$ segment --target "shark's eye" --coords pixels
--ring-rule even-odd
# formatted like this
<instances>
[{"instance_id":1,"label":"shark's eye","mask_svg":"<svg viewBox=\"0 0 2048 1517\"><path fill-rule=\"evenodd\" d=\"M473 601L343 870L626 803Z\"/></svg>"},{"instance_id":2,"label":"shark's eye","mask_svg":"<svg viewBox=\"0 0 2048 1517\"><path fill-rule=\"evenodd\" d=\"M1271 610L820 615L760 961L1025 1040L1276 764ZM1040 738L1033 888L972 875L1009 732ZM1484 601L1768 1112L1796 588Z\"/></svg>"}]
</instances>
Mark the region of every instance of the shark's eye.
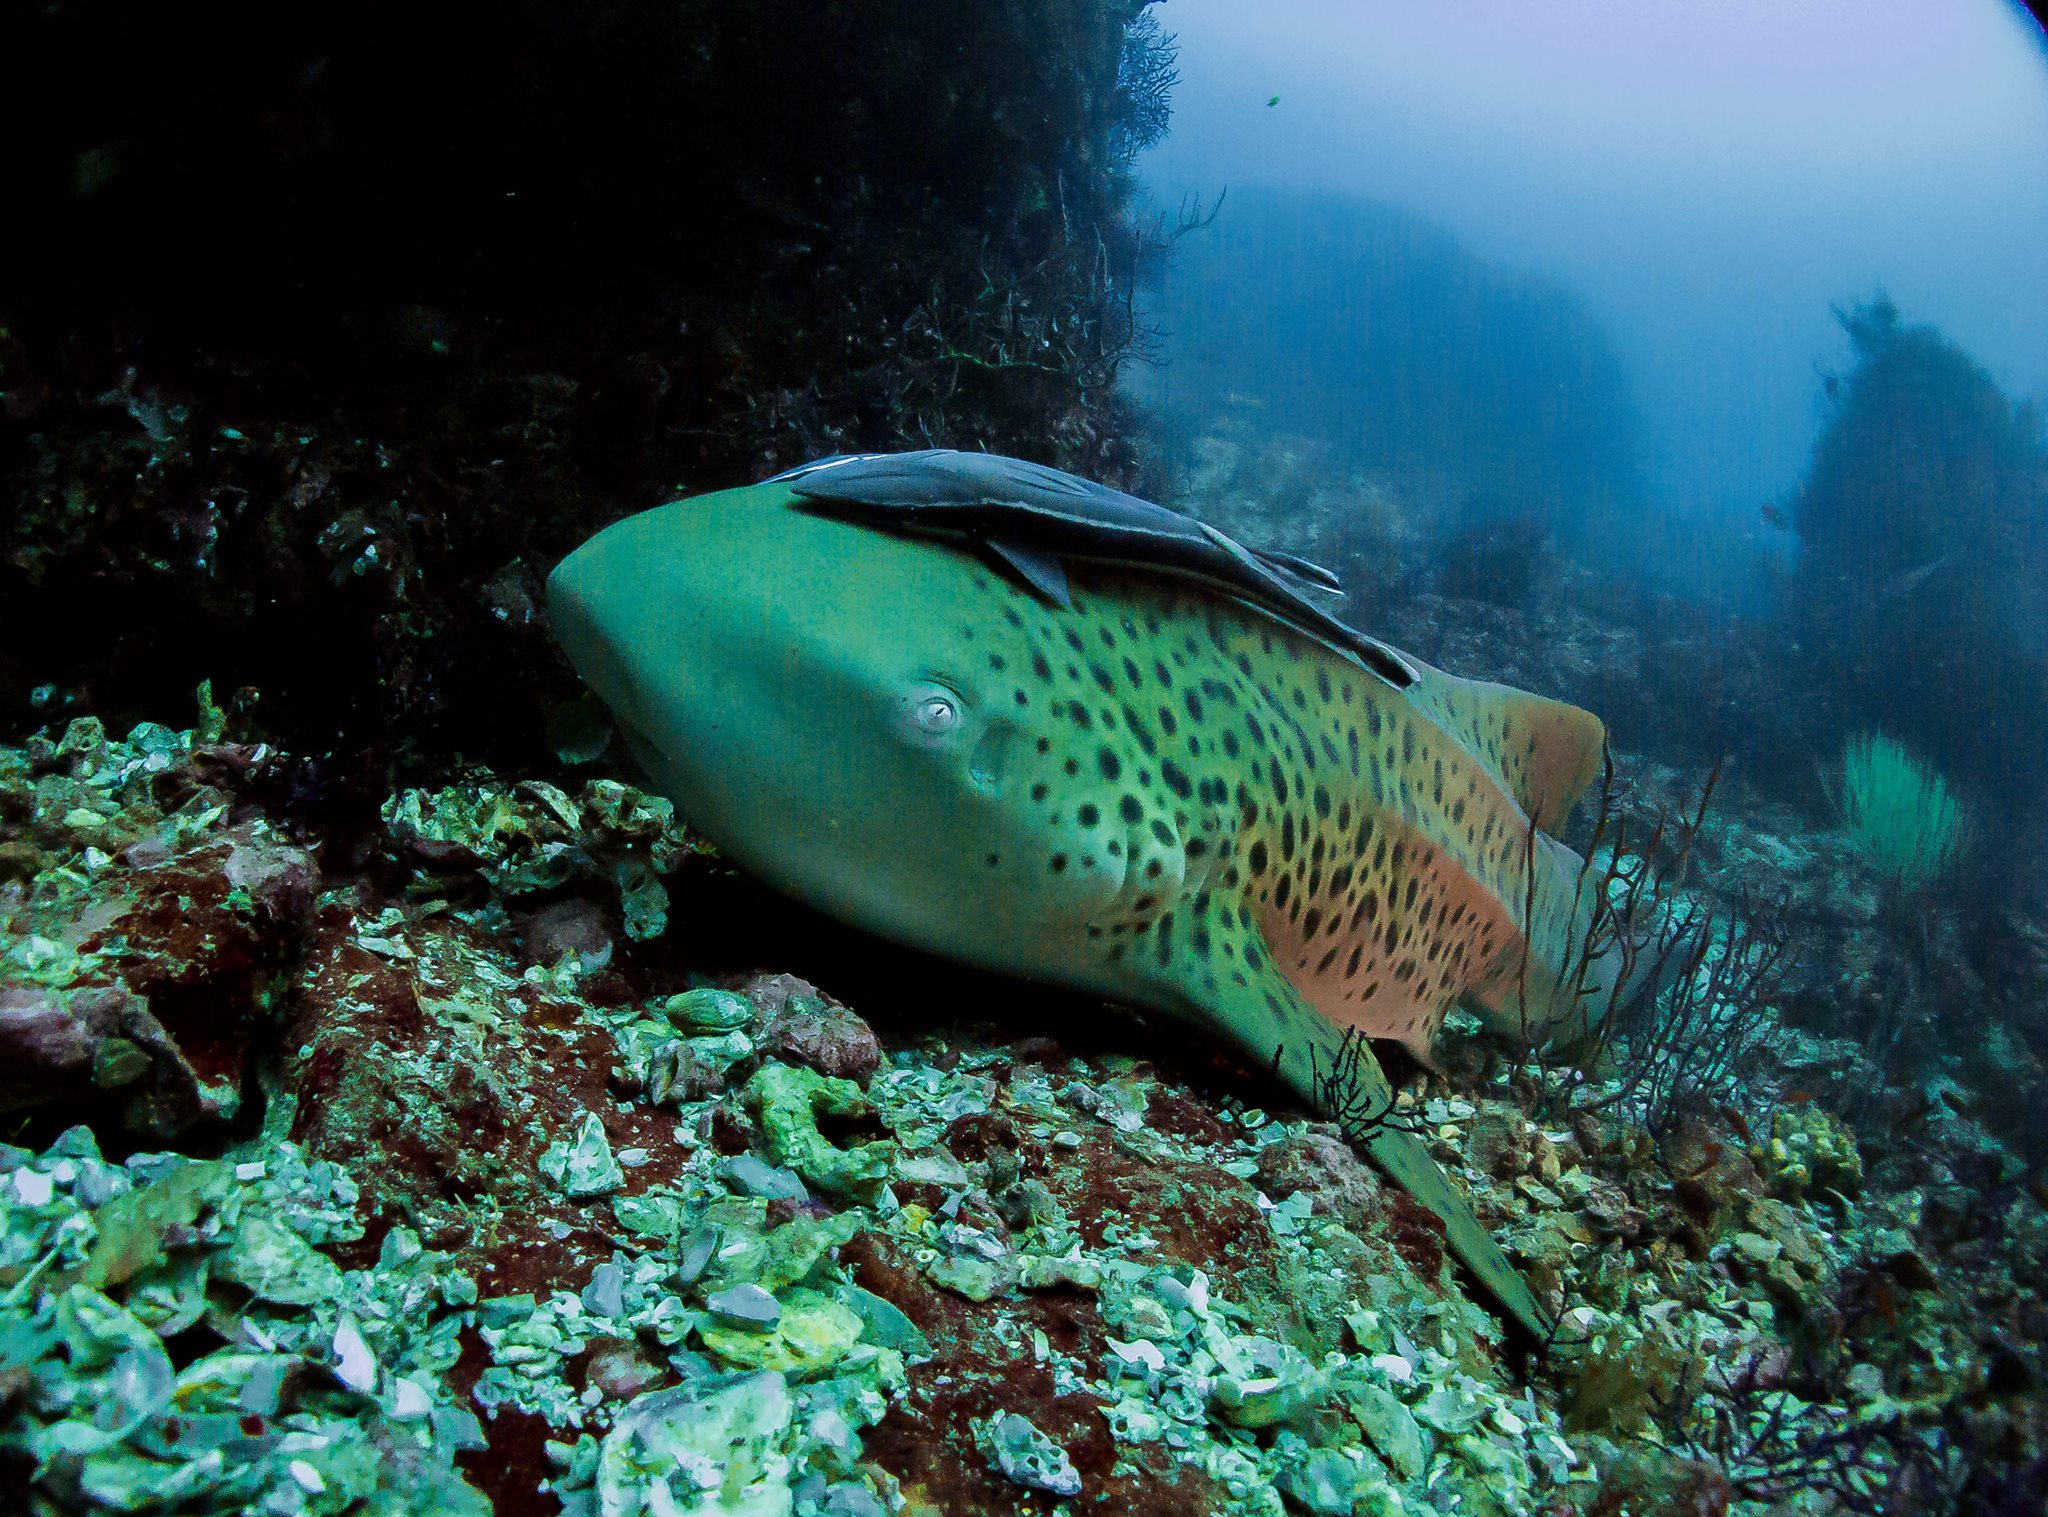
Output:
<instances>
[{"instance_id":1,"label":"shark's eye","mask_svg":"<svg viewBox=\"0 0 2048 1517\"><path fill-rule=\"evenodd\" d=\"M954 701L948 697L934 694L920 700L914 710L913 718L917 726L923 731L936 734L950 731L959 722L959 710Z\"/></svg>"}]
</instances>

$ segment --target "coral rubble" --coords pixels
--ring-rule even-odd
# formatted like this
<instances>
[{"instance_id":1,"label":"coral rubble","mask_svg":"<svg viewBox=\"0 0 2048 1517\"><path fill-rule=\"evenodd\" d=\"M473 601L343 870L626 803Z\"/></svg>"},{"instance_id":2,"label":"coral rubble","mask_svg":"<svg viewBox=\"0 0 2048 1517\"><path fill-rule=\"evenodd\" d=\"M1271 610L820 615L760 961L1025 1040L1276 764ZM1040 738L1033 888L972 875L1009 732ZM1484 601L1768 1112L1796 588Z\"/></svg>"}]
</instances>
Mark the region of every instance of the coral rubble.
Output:
<instances>
[{"instance_id":1,"label":"coral rubble","mask_svg":"<svg viewBox=\"0 0 2048 1517\"><path fill-rule=\"evenodd\" d=\"M701 977L655 920L687 874L721 868L662 806L624 787L473 776L459 789L391 795L378 834L348 855L271 825L258 781L276 753L145 724L119 740L83 722L0 754L0 842L16 865L0 889L8 1101L25 1144L0 1149L0 1462L40 1510L395 1511L426 1492L446 1511L859 1514L940 1512L1499 1513L1870 1508L1887 1489L1944 1500L2041 1444L2043 1206L2014 1161L1947 1104L1911 1159L1873 1150L1818 1099L1782 1099L1766 1120L1696 1112L1655 1140L1622 1103L1552 1113L1543 1071L1454 1040L1401 1108L1567 1322L1561 1340L1533 1358L1467 1296L1432 1218L1373 1176L1333 1127L1219 1097L1207 1074L969 1024L889 1031L786 973ZM1766 846L1729 820L1723 850Z\"/></svg>"}]
</instances>

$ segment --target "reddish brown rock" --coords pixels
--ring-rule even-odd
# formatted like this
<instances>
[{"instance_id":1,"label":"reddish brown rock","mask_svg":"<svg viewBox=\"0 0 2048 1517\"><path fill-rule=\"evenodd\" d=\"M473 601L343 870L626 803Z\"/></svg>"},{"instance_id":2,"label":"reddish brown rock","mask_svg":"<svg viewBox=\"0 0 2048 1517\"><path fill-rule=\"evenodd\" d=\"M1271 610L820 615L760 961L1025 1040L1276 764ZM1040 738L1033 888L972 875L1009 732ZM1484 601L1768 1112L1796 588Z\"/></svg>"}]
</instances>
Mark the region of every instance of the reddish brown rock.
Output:
<instances>
[{"instance_id":1,"label":"reddish brown rock","mask_svg":"<svg viewBox=\"0 0 2048 1517\"><path fill-rule=\"evenodd\" d=\"M229 1116L238 1102L238 1090L206 1082L141 998L118 986L85 986L63 991L38 987L0 989L0 1111L23 1111L53 1104L108 1105L112 1119L135 1133L167 1139L203 1122Z\"/></svg>"},{"instance_id":2,"label":"reddish brown rock","mask_svg":"<svg viewBox=\"0 0 2048 1517\"><path fill-rule=\"evenodd\" d=\"M1279 1199L1300 1190L1311 1194L1316 1211L1332 1213L1357 1229L1383 1211L1383 1191L1379 1177L1368 1168L1333 1126L1319 1124L1264 1149L1259 1157L1258 1184L1267 1194Z\"/></svg>"},{"instance_id":3,"label":"reddish brown rock","mask_svg":"<svg viewBox=\"0 0 2048 1517\"><path fill-rule=\"evenodd\" d=\"M774 1056L815 1069L823 1074L865 1082L881 1063L880 1044L871 1028L858 1015L841 1007L825 1005L808 997L791 995L771 1023L764 1038L765 1049Z\"/></svg>"}]
</instances>

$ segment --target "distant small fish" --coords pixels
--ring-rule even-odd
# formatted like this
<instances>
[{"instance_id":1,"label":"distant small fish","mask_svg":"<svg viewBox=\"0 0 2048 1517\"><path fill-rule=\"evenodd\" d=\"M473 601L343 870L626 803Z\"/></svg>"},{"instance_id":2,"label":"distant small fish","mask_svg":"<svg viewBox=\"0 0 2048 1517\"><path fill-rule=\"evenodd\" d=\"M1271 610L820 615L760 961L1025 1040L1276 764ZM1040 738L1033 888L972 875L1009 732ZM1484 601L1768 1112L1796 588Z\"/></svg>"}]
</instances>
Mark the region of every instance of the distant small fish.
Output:
<instances>
[{"instance_id":1,"label":"distant small fish","mask_svg":"<svg viewBox=\"0 0 2048 1517\"><path fill-rule=\"evenodd\" d=\"M1784 509L1774 501L1767 501L1762 504L1761 513L1763 521L1772 528L1779 530L1789 530L1791 526L1790 518Z\"/></svg>"},{"instance_id":2,"label":"distant small fish","mask_svg":"<svg viewBox=\"0 0 2048 1517\"><path fill-rule=\"evenodd\" d=\"M1757 1141L1750 1125L1741 1112L1732 1106L1723 1106L1722 1113L1746 1144L1754 1146Z\"/></svg>"},{"instance_id":3,"label":"distant small fish","mask_svg":"<svg viewBox=\"0 0 2048 1517\"><path fill-rule=\"evenodd\" d=\"M1955 556L1953 552L1944 554L1928 563L1901 574L1886 584L1879 593L1882 600L1898 599L1910 594L1930 577L1951 562Z\"/></svg>"},{"instance_id":4,"label":"distant small fish","mask_svg":"<svg viewBox=\"0 0 2048 1517\"><path fill-rule=\"evenodd\" d=\"M1813 1098L1810 1092L1803 1090L1796 1089L1785 1093L1781 1102L1786 1105L1802 1105L1810 1102Z\"/></svg>"},{"instance_id":5,"label":"distant small fish","mask_svg":"<svg viewBox=\"0 0 2048 1517\"><path fill-rule=\"evenodd\" d=\"M1274 107L1279 103L1280 97L1277 93L1268 98L1267 104L1268 108Z\"/></svg>"},{"instance_id":6,"label":"distant small fish","mask_svg":"<svg viewBox=\"0 0 2048 1517\"><path fill-rule=\"evenodd\" d=\"M1714 1170L1719 1163L1724 1151L1721 1144L1710 1142L1702 1148L1702 1161L1696 1169L1680 1178L1686 1180L1696 1179Z\"/></svg>"}]
</instances>

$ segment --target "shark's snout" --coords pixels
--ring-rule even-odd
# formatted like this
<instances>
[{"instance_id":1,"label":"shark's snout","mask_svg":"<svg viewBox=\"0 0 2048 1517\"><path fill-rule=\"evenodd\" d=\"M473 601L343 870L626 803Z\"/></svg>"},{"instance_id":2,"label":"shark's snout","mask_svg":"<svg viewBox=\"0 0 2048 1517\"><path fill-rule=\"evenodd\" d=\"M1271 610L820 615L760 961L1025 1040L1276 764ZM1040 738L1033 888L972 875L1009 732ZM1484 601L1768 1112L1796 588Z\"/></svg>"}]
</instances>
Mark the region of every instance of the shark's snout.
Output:
<instances>
[{"instance_id":1,"label":"shark's snout","mask_svg":"<svg viewBox=\"0 0 2048 1517\"><path fill-rule=\"evenodd\" d=\"M553 634L583 682L617 714L630 712L637 701L627 652L639 630L628 624L632 613L627 587L634 583L615 546L602 533L558 564L547 580L547 611Z\"/></svg>"}]
</instances>

